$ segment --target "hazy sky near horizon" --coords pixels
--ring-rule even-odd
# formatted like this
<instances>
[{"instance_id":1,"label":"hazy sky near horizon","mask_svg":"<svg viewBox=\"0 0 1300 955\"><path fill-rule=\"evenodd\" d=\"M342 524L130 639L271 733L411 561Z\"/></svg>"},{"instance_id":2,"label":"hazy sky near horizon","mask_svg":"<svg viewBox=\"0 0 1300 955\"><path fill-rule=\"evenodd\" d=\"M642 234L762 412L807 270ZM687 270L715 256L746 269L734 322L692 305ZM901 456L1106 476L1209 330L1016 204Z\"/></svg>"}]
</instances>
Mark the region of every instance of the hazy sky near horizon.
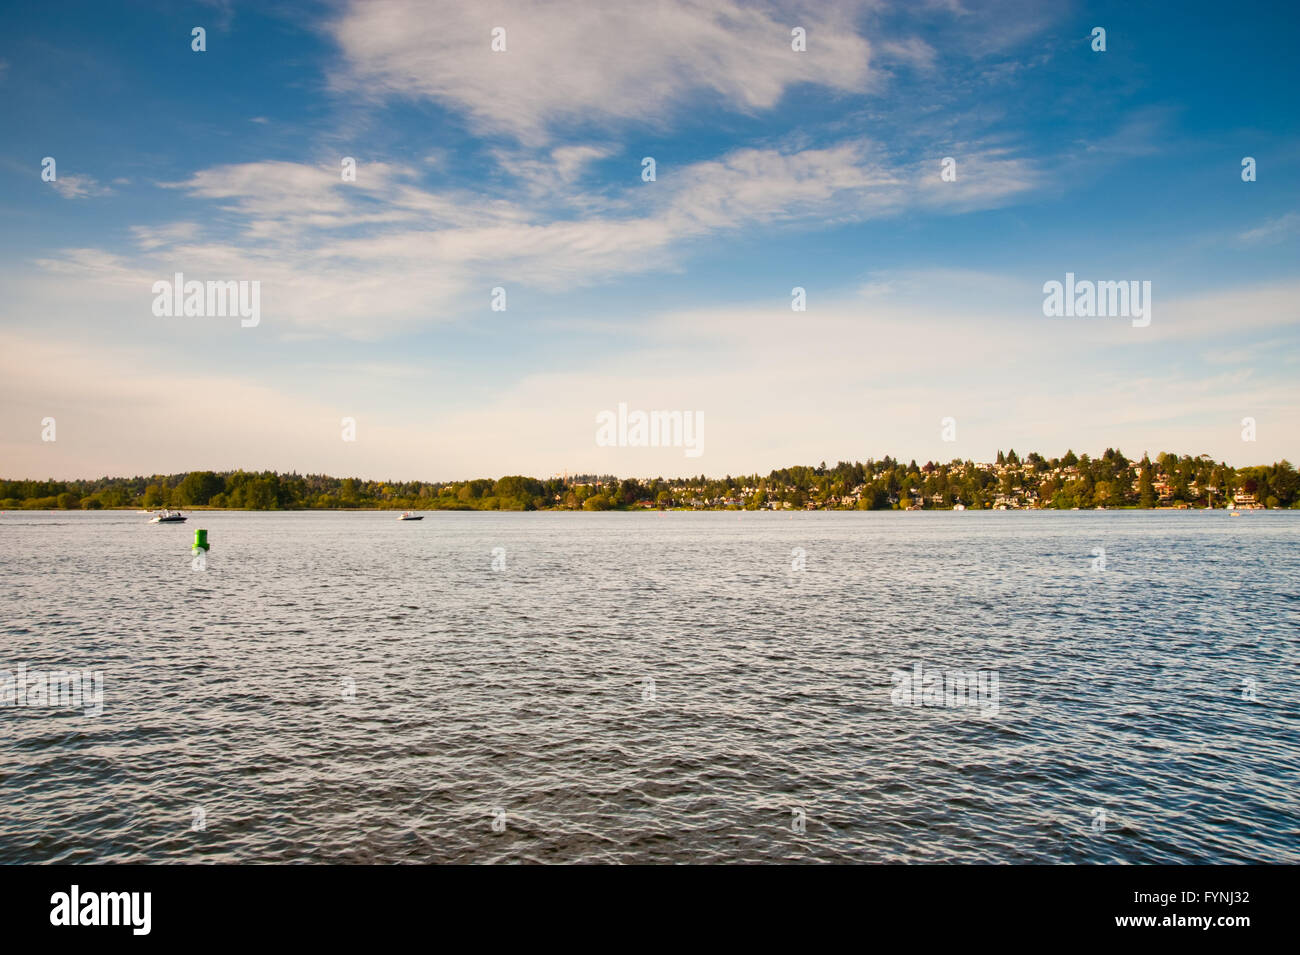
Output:
<instances>
[{"instance_id":1,"label":"hazy sky near horizon","mask_svg":"<svg viewBox=\"0 0 1300 955\"><path fill-rule=\"evenodd\" d=\"M437 481L514 473L734 474L871 457L989 460L1001 449L1205 453L1241 466L1300 456L1300 69L1295 54L1300 12L1292 2L1260 5L994 2L513 2L161 3L12 5L0 15L0 477L65 478L244 468ZM180 272L188 279L260 282L260 324L244 328L237 317L155 317L153 285ZM1064 278L1152 283L1151 321L1043 316L1043 284ZM703 413L703 449L598 447L596 416L619 406ZM1242 181L1242 157L1256 159L1257 181ZM791 28L806 30L806 52L791 50ZM792 288L806 289L807 311L791 310ZM206 29L206 51L192 51L192 27ZM57 180L42 181L42 159L56 159ZM343 441L342 417L356 419L356 441ZM356 158L356 181L342 179L342 158ZM1106 52L1093 51L1093 27L1106 29ZM491 50L494 27L505 28L506 51ZM1245 417L1256 420L1256 442L1241 440ZM956 181L941 179L943 158L956 160ZM654 157L656 180L642 181L643 157ZM44 418L56 419L56 441L42 441ZM943 418L955 418L956 441L942 439ZM496 287L506 289L506 311L491 309Z\"/></svg>"}]
</instances>

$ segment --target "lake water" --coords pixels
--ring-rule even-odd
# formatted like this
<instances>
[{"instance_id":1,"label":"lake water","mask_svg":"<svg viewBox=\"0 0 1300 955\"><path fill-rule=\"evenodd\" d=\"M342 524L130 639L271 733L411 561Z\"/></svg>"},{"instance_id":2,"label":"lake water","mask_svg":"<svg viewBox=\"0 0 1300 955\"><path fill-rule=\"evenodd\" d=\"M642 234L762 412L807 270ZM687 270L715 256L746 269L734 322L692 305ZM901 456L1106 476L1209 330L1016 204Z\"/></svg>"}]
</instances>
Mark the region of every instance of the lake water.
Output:
<instances>
[{"instance_id":1,"label":"lake water","mask_svg":"<svg viewBox=\"0 0 1300 955\"><path fill-rule=\"evenodd\" d=\"M400 524L393 513L194 513L185 525L149 525L144 514L9 512L0 517L0 672L96 671L103 676L103 707L0 707L0 862L1300 862L1300 548L1300 512L1076 512L1052 513L443 513ZM196 526L210 531L206 570L193 570L190 546ZM918 663L923 691L939 673L940 695L907 700Z\"/></svg>"}]
</instances>

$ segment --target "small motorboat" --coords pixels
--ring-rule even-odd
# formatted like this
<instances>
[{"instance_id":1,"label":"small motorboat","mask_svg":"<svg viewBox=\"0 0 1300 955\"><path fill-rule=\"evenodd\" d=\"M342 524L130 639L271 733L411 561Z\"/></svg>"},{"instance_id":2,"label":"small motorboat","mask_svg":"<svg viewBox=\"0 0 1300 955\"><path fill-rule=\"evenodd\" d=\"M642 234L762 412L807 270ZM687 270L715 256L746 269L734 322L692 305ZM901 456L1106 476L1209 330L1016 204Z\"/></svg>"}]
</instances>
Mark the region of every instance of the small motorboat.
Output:
<instances>
[{"instance_id":1,"label":"small motorboat","mask_svg":"<svg viewBox=\"0 0 1300 955\"><path fill-rule=\"evenodd\" d=\"M408 511L399 516L396 520L403 521L416 521L423 520L423 515L416 515Z\"/></svg>"},{"instance_id":2,"label":"small motorboat","mask_svg":"<svg viewBox=\"0 0 1300 955\"><path fill-rule=\"evenodd\" d=\"M178 511L163 510L150 519L150 523L175 523L184 522L188 519Z\"/></svg>"}]
</instances>

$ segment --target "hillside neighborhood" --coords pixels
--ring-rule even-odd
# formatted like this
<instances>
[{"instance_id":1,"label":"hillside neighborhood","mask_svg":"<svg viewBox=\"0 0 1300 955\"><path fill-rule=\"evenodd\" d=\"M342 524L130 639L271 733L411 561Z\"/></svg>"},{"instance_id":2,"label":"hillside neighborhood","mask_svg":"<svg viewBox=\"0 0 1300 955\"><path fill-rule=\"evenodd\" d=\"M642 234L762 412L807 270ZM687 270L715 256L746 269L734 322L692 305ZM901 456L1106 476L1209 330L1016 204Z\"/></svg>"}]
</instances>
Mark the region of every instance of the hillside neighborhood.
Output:
<instances>
[{"instance_id":1,"label":"hillside neighborhood","mask_svg":"<svg viewBox=\"0 0 1300 955\"><path fill-rule=\"evenodd\" d=\"M1156 508L1230 507L1238 509L1289 507L1297 502L1297 479L1295 469L1285 461L1270 467L1235 469L1207 458L1162 454L1155 460L1130 461L1111 448L1097 459L1071 454L1049 460L1035 453L1021 459L1014 451L999 453L995 462L907 463L887 458L879 462L785 469L765 477L632 482L584 476L557 503L586 506L594 498L651 508L816 510L831 509L981 509L1096 508L1129 507Z\"/></svg>"}]
</instances>

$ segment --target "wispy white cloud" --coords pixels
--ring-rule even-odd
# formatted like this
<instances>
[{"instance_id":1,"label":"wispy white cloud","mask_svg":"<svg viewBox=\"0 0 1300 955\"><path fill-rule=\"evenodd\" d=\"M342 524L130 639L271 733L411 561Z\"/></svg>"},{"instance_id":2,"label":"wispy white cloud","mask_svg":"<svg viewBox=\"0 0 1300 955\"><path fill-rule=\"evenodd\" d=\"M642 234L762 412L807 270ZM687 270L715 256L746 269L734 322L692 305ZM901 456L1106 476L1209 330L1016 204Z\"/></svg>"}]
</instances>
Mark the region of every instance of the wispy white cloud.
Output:
<instances>
[{"instance_id":1,"label":"wispy white cloud","mask_svg":"<svg viewBox=\"0 0 1300 955\"><path fill-rule=\"evenodd\" d=\"M1294 211L1270 219L1256 227L1239 233L1237 237L1238 242L1245 245L1262 245L1278 243L1300 232L1300 214Z\"/></svg>"},{"instance_id":2,"label":"wispy white cloud","mask_svg":"<svg viewBox=\"0 0 1300 955\"><path fill-rule=\"evenodd\" d=\"M199 234L200 226L195 222L176 222L167 225L151 226L133 226L130 230L139 248L144 251L150 252L160 248L174 246L193 239Z\"/></svg>"},{"instance_id":3,"label":"wispy white cloud","mask_svg":"<svg viewBox=\"0 0 1300 955\"><path fill-rule=\"evenodd\" d=\"M498 167L522 185L530 199L540 203L559 202L578 207L589 207L598 204L598 196L588 196L574 186L577 180L588 171L592 164L616 154L614 147L594 144L572 144L543 151L521 148L498 148L491 152Z\"/></svg>"},{"instance_id":4,"label":"wispy white cloud","mask_svg":"<svg viewBox=\"0 0 1300 955\"><path fill-rule=\"evenodd\" d=\"M637 4L595 4L582 0L488 2L443 5L433 17L426 4L411 0L368 0L350 5L330 28L343 54L345 67L333 79L344 90L430 98L466 113L480 129L508 133L531 144L547 141L556 126L625 121L662 122L699 101L747 112L769 109L795 84L810 83L841 91L866 89L869 79L870 44L855 29L854 16L862 4L822 5L661 0L649 7ZM809 53L791 50L791 29L798 25L807 30ZM505 29L506 52L491 51L491 30Z\"/></svg>"},{"instance_id":5,"label":"wispy white cloud","mask_svg":"<svg viewBox=\"0 0 1300 955\"><path fill-rule=\"evenodd\" d=\"M1012 155L1009 151L968 144L951 147L947 157L935 156L922 162L913 173L919 197L930 208L955 213L994 208L1022 195L1039 189L1044 183L1044 176L1038 163L1032 160ZM942 158L955 159L955 180L945 181L942 177Z\"/></svg>"},{"instance_id":6,"label":"wispy white cloud","mask_svg":"<svg viewBox=\"0 0 1300 955\"><path fill-rule=\"evenodd\" d=\"M200 0L201 5L210 9L215 20L216 28L224 32L229 31L235 15L233 0Z\"/></svg>"},{"instance_id":7,"label":"wispy white cloud","mask_svg":"<svg viewBox=\"0 0 1300 955\"><path fill-rule=\"evenodd\" d=\"M996 152L967 152L957 183L939 183L937 161L922 168L893 163L868 140L856 140L818 149L739 149L712 160L661 169L659 182L636 184L614 195L584 190L579 181L585 165L608 156L606 147L560 147L533 159L510 157L503 165L515 173L516 192L506 197L425 188L417 168L381 162L360 162L355 182L345 182L334 167L282 162L262 162L212 167L165 186L201 203L186 221L132 229L138 250L111 254L82 248L43 258L39 264L68 278L85 269L84 281L136 284L183 271L192 277L259 280L268 327L297 332L332 332L364 339L478 313L491 287L503 283L553 289L601 283L625 275L675 267L689 258L695 241L761 226L801 228L872 219L914 208L955 213L997 206L1036 186L1032 165ZM203 211L209 201L223 210L217 218Z\"/></svg>"},{"instance_id":8,"label":"wispy white cloud","mask_svg":"<svg viewBox=\"0 0 1300 955\"><path fill-rule=\"evenodd\" d=\"M64 199L77 199L101 196L112 194L113 190L89 175L76 174L70 175L60 174L51 184Z\"/></svg>"},{"instance_id":9,"label":"wispy white cloud","mask_svg":"<svg viewBox=\"0 0 1300 955\"><path fill-rule=\"evenodd\" d=\"M879 44L878 51L881 58L887 61L899 63L924 72L929 72L935 68L939 54L936 49L918 37L911 37L906 39L886 41Z\"/></svg>"}]
</instances>

